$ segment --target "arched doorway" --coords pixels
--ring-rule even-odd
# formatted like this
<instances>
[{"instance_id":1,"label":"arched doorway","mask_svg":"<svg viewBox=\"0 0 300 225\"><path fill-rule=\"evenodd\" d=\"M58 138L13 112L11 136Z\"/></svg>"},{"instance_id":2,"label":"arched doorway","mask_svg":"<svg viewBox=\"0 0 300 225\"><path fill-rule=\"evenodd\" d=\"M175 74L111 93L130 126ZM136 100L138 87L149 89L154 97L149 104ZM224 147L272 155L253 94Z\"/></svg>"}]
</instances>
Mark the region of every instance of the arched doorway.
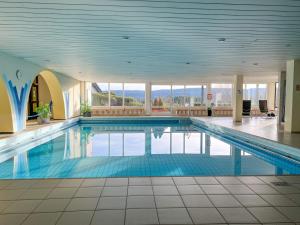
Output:
<instances>
[{"instance_id":1,"label":"arched doorway","mask_svg":"<svg viewBox=\"0 0 300 225\"><path fill-rule=\"evenodd\" d=\"M0 105L0 133L11 133L16 131L16 126L14 123L13 115L14 115L8 92L8 88L7 88L3 79L2 78L1 73L0 76L0 94L1 98Z\"/></svg>"},{"instance_id":2,"label":"arched doorway","mask_svg":"<svg viewBox=\"0 0 300 225\"><path fill-rule=\"evenodd\" d=\"M63 93L60 83L56 76L50 71L41 71L36 77L32 83L30 92L27 99L27 115L26 119L36 118L35 108L39 106L39 104L47 104L45 103L51 104L52 114L52 118L59 120L66 119L66 115L65 108Z\"/></svg>"}]
</instances>

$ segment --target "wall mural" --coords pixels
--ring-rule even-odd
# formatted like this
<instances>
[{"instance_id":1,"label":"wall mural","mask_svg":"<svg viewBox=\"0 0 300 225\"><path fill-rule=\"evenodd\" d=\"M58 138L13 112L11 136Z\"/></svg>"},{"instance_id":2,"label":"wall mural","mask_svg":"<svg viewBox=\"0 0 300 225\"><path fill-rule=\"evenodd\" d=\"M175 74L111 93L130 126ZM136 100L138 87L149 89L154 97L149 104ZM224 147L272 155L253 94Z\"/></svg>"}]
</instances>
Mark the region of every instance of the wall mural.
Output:
<instances>
[{"instance_id":1,"label":"wall mural","mask_svg":"<svg viewBox=\"0 0 300 225\"><path fill-rule=\"evenodd\" d=\"M9 80L5 74L4 76L4 80L6 83L8 89L8 93L10 97L16 123L16 127L17 131L19 131L25 128L25 113L27 102L26 103L26 98L30 90L30 87L31 81L27 81L20 89L20 93L18 93L18 89L17 89L16 85L13 84L12 80Z\"/></svg>"}]
</instances>

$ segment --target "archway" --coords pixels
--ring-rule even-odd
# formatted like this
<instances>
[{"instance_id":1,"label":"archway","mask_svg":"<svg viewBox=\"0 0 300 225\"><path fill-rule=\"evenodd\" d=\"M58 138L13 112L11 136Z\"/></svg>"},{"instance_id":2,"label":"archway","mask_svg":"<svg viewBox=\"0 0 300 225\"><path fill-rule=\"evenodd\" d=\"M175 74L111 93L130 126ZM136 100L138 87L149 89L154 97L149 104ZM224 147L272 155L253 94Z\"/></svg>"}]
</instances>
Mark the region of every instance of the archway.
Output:
<instances>
[{"instance_id":1,"label":"archway","mask_svg":"<svg viewBox=\"0 0 300 225\"><path fill-rule=\"evenodd\" d=\"M13 115L14 115L8 92L8 89L0 73L0 94L1 98L0 105L0 133L12 133L16 131L16 127L14 123Z\"/></svg>"},{"instance_id":2,"label":"archway","mask_svg":"<svg viewBox=\"0 0 300 225\"><path fill-rule=\"evenodd\" d=\"M39 99L37 95L36 101L37 101L36 106L37 106L41 103L52 103L52 118L55 119L59 120L66 119L66 114L64 101L63 92L59 81L56 76L51 72L46 70L39 73L34 80L31 85L31 91L34 86L34 88L38 88L40 89L40 93L44 93L44 98L40 100ZM29 99L32 97L30 93L28 93L27 99L27 103L31 101L33 99ZM39 80L42 86L43 87L40 87L35 83ZM38 91L35 93L39 94ZM29 107L27 111L30 110ZM46 96L48 95L49 97Z\"/></svg>"}]
</instances>

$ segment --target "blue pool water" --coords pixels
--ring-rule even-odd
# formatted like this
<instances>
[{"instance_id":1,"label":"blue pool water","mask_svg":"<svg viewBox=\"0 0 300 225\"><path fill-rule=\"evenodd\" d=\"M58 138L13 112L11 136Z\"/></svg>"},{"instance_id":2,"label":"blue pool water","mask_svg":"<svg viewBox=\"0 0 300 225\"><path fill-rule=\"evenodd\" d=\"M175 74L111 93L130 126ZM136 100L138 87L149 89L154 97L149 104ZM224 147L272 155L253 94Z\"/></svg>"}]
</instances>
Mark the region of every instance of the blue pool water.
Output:
<instances>
[{"instance_id":1,"label":"blue pool water","mask_svg":"<svg viewBox=\"0 0 300 225\"><path fill-rule=\"evenodd\" d=\"M167 121L163 123L146 123L142 125L138 123L129 125L125 123L113 124L84 124L76 125L63 131L61 135L43 144L31 149L19 151L13 157L0 161L0 178L29 178L104 177L139 176L210 176L233 175L265 175L300 174L300 163L280 157L276 157L253 148L242 148L225 142L223 138L213 135L208 135L205 131L188 124L173 123Z\"/></svg>"}]
</instances>

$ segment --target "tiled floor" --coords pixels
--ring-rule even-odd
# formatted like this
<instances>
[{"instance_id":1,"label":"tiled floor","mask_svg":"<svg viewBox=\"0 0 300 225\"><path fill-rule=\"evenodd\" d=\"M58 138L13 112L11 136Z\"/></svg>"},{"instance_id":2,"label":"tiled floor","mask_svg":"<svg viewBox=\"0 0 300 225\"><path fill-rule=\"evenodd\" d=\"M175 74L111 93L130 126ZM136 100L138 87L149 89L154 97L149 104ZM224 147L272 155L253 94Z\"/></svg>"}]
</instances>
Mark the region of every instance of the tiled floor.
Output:
<instances>
[{"instance_id":1,"label":"tiled floor","mask_svg":"<svg viewBox=\"0 0 300 225\"><path fill-rule=\"evenodd\" d=\"M200 120L218 125L230 128L236 130L244 132L261 137L275 141L283 144L292 146L300 149L300 133L294 133L284 132L284 124L278 125L277 122L277 118L252 117L252 118L247 117L243 118L243 123L234 123L231 117L198 117Z\"/></svg>"},{"instance_id":2,"label":"tiled floor","mask_svg":"<svg viewBox=\"0 0 300 225\"><path fill-rule=\"evenodd\" d=\"M260 177L161 177L78 179L15 180L0 180L0 225L103 225L126 224L130 225L139 224L300 224L300 176L262 176Z\"/></svg>"}]
</instances>

